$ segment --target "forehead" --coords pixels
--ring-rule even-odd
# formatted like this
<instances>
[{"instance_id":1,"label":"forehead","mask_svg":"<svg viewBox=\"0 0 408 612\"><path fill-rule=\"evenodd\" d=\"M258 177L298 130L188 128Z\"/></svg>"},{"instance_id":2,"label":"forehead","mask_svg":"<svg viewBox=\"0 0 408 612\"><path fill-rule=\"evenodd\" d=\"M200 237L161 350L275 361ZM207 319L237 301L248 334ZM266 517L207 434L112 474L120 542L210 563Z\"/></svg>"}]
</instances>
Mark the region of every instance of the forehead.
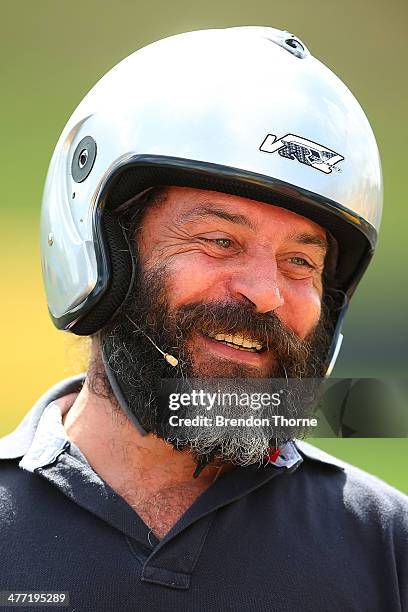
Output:
<instances>
[{"instance_id":1,"label":"forehead","mask_svg":"<svg viewBox=\"0 0 408 612\"><path fill-rule=\"evenodd\" d=\"M178 224L201 221L211 218L211 211L226 212L225 220L234 221L255 231L260 231L273 226L287 232L298 231L313 233L319 236L326 236L326 230L311 220L281 207L256 201L246 198L214 191L180 187L167 187L166 195L160 207L160 212ZM222 214L217 214L218 218L222 218Z\"/></svg>"}]
</instances>

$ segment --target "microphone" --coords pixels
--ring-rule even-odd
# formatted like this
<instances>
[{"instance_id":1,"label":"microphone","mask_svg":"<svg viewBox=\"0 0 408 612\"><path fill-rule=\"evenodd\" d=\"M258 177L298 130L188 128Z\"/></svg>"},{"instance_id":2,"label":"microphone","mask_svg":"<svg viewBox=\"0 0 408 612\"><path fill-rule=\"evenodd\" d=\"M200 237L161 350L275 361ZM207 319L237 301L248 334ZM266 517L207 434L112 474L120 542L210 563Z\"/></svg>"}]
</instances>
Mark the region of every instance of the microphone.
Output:
<instances>
[{"instance_id":1,"label":"microphone","mask_svg":"<svg viewBox=\"0 0 408 612\"><path fill-rule=\"evenodd\" d=\"M141 331L152 344L163 356L167 363L171 365L172 367L176 367L178 364L178 359L172 355L168 353L166 353L156 345L154 341L127 315L126 316L131 323L140 331Z\"/></svg>"}]
</instances>

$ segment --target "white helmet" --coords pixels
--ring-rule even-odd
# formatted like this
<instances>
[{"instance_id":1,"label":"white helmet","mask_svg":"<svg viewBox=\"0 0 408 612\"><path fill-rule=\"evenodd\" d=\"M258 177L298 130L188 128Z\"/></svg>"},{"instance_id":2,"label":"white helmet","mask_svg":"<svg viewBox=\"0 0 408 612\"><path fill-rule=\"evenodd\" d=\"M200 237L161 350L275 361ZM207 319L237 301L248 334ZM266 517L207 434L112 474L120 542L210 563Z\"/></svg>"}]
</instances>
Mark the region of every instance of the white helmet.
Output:
<instances>
[{"instance_id":1,"label":"white helmet","mask_svg":"<svg viewBox=\"0 0 408 612\"><path fill-rule=\"evenodd\" d=\"M351 92L330 70L310 54L304 44L290 33L270 28L253 26L192 32L169 37L142 48L115 66L93 87L70 118L58 142L50 164L43 200L41 227L42 266L50 314L56 327L87 336L102 328L117 313L129 290L132 277L132 258L123 232L111 210L136 194L155 185L187 186L229 193L287 208L324 226L336 238L339 249L335 284L349 299L371 259L375 247L382 206L382 175L377 145L366 116ZM331 354L336 352L344 308L337 313Z\"/></svg>"}]
</instances>

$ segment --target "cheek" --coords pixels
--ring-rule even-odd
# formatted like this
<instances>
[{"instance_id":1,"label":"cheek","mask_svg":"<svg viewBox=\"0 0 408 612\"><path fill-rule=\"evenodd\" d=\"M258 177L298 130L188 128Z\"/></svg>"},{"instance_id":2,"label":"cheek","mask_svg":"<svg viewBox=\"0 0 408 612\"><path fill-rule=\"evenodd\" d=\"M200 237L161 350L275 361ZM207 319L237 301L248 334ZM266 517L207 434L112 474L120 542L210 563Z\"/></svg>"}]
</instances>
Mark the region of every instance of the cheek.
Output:
<instances>
[{"instance_id":1,"label":"cheek","mask_svg":"<svg viewBox=\"0 0 408 612\"><path fill-rule=\"evenodd\" d=\"M212 261L207 257L198 253L195 255L190 255L187 257L179 257L168 266L168 299L171 307L176 307L197 301L207 301L219 298L220 288L222 286L224 277L216 263Z\"/></svg>"},{"instance_id":2,"label":"cheek","mask_svg":"<svg viewBox=\"0 0 408 612\"><path fill-rule=\"evenodd\" d=\"M279 315L284 323L298 335L303 340L313 329L317 324L319 320L321 312L321 297L320 290L311 284L304 283L303 281L296 281L297 284L286 289L282 292L285 302L279 312Z\"/></svg>"}]
</instances>

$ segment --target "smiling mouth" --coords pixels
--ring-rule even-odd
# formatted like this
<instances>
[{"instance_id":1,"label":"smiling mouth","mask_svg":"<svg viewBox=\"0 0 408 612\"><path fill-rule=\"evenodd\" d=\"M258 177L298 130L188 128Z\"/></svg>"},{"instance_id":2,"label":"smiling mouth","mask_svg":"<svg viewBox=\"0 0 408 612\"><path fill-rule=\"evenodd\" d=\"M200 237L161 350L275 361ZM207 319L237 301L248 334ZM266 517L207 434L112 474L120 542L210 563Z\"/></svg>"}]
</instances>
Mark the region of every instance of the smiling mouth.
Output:
<instances>
[{"instance_id":1,"label":"smiling mouth","mask_svg":"<svg viewBox=\"0 0 408 612\"><path fill-rule=\"evenodd\" d=\"M263 345L259 342L253 338L239 334L221 334L223 333L212 334L208 332L206 333L203 332L204 336L206 336L220 343L239 350L255 353L261 353L264 349Z\"/></svg>"}]
</instances>

